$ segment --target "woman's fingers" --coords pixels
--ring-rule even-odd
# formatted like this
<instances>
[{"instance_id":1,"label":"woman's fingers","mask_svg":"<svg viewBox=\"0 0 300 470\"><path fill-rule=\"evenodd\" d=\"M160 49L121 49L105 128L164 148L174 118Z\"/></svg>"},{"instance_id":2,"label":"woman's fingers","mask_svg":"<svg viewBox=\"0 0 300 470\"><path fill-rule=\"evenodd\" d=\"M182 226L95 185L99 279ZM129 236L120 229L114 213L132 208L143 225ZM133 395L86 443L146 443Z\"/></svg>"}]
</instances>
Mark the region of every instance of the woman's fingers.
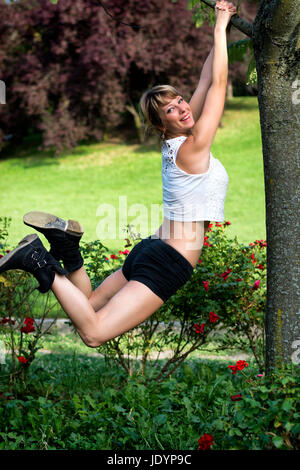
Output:
<instances>
[{"instance_id":1,"label":"woman's fingers","mask_svg":"<svg viewBox=\"0 0 300 470\"><path fill-rule=\"evenodd\" d=\"M236 10L236 6L231 2L223 1L217 1L215 5L215 8L227 11L229 10L232 11Z\"/></svg>"}]
</instances>

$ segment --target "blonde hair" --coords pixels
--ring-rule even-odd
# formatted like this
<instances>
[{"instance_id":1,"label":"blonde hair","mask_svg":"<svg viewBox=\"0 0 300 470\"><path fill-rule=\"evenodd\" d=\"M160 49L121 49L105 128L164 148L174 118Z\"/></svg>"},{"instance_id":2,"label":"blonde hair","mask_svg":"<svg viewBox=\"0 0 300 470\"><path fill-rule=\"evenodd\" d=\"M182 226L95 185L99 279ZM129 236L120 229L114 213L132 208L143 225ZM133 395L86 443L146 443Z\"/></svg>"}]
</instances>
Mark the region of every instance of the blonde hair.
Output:
<instances>
[{"instance_id":1,"label":"blonde hair","mask_svg":"<svg viewBox=\"0 0 300 470\"><path fill-rule=\"evenodd\" d=\"M141 116L145 133L145 134L149 134L153 132L157 132L163 139L163 132L161 128L163 125L158 112L159 106L166 104L165 97L174 98L177 96L182 95L175 88L169 85L158 85L143 93L139 103L140 107Z\"/></svg>"}]
</instances>

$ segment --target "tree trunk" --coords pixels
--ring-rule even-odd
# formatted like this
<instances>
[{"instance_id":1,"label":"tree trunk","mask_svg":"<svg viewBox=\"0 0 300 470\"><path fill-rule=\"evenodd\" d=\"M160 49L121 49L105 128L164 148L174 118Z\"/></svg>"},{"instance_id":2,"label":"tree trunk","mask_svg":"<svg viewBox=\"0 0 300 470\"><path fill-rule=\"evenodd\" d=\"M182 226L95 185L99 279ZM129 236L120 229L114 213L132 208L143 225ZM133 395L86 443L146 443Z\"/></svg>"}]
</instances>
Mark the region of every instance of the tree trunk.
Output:
<instances>
[{"instance_id":1,"label":"tree trunk","mask_svg":"<svg viewBox=\"0 0 300 470\"><path fill-rule=\"evenodd\" d=\"M267 254L267 301L265 322L266 340L266 368L267 372L286 363L292 362L300 337L300 278L299 189L300 105L300 40L299 35L300 17L299 0L261 0L258 12L253 25L253 41L258 81L258 94L264 166L266 209Z\"/></svg>"},{"instance_id":2,"label":"tree trunk","mask_svg":"<svg viewBox=\"0 0 300 470\"><path fill-rule=\"evenodd\" d=\"M233 87L232 80L229 76L228 79L226 93L226 99L230 99L233 98Z\"/></svg>"}]
</instances>

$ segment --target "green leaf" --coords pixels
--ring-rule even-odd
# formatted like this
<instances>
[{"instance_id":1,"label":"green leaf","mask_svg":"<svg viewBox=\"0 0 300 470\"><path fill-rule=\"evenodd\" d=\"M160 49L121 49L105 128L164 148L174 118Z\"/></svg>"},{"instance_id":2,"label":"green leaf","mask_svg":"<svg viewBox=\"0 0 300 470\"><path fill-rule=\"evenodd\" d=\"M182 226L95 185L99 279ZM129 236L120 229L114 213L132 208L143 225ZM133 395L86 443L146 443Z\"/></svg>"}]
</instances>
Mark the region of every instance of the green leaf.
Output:
<instances>
[{"instance_id":1,"label":"green leaf","mask_svg":"<svg viewBox=\"0 0 300 470\"><path fill-rule=\"evenodd\" d=\"M296 435L300 433L300 423L298 423L294 425L291 432Z\"/></svg>"},{"instance_id":2,"label":"green leaf","mask_svg":"<svg viewBox=\"0 0 300 470\"><path fill-rule=\"evenodd\" d=\"M228 46L227 51L228 49L228 60L229 64L233 62L234 61L242 61L244 58L244 56L248 50L249 44L251 40L252 39L244 39L232 43Z\"/></svg>"},{"instance_id":3,"label":"green leaf","mask_svg":"<svg viewBox=\"0 0 300 470\"><path fill-rule=\"evenodd\" d=\"M285 428L288 432L291 431L292 427L293 429L294 424L295 423L287 422L284 426Z\"/></svg>"},{"instance_id":4,"label":"green leaf","mask_svg":"<svg viewBox=\"0 0 300 470\"><path fill-rule=\"evenodd\" d=\"M92 409L96 409L97 406L95 402L90 396L91 395L85 395L85 398L86 400L90 405Z\"/></svg>"},{"instance_id":5,"label":"green leaf","mask_svg":"<svg viewBox=\"0 0 300 470\"><path fill-rule=\"evenodd\" d=\"M281 407L284 411L289 412L293 405L292 400L288 398L284 400Z\"/></svg>"},{"instance_id":6,"label":"green leaf","mask_svg":"<svg viewBox=\"0 0 300 470\"><path fill-rule=\"evenodd\" d=\"M164 423L165 423L167 418L165 414L159 414L154 417L154 420L156 424L160 425Z\"/></svg>"},{"instance_id":7,"label":"green leaf","mask_svg":"<svg viewBox=\"0 0 300 470\"><path fill-rule=\"evenodd\" d=\"M280 448L284 443L283 439L279 436L273 436L272 439L272 441L276 448Z\"/></svg>"},{"instance_id":8,"label":"green leaf","mask_svg":"<svg viewBox=\"0 0 300 470\"><path fill-rule=\"evenodd\" d=\"M253 54L249 63L247 73L247 78L246 85L253 84L251 85L256 85L257 83L257 74L255 60L254 55Z\"/></svg>"},{"instance_id":9,"label":"green leaf","mask_svg":"<svg viewBox=\"0 0 300 470\"><path fill-rule=\"evenodd\" d=\"M123 406L115 405L114 408L116 411L121 412L126 412L125 408L121 407Z\"/></svg>"}]
</instances>

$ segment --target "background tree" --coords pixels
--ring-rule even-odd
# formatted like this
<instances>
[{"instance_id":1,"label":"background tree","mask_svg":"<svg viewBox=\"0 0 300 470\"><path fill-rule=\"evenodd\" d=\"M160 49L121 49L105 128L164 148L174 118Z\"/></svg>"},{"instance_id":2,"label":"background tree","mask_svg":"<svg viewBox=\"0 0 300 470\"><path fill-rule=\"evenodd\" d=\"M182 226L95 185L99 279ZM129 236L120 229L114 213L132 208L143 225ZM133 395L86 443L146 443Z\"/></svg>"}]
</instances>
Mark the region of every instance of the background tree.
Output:
<instances>
[{"instance_id":1,"label":"background tree","mask_svg":"<svg viewBox=\"0 0 300 470\"><path fill-rule=\"evenodd\" d=\"M239 18L233 16L232 23L250 37L249 46L253 48L257 75L258 96L263 152L266 206L267 252L267 300L265 321L266 337L266 367L269 372L274 368L291 361L300 340L300 286L299 201L299 173L300 121L299 117L300 99L299 63L300 59L299 37L300 13L298 0L261 0L258 11L253 24L239 22ZM200 7L197 15L202 16L204 4L214 8L215 1L208 0L196 0Z\"/></svg>"}]
</instances>

